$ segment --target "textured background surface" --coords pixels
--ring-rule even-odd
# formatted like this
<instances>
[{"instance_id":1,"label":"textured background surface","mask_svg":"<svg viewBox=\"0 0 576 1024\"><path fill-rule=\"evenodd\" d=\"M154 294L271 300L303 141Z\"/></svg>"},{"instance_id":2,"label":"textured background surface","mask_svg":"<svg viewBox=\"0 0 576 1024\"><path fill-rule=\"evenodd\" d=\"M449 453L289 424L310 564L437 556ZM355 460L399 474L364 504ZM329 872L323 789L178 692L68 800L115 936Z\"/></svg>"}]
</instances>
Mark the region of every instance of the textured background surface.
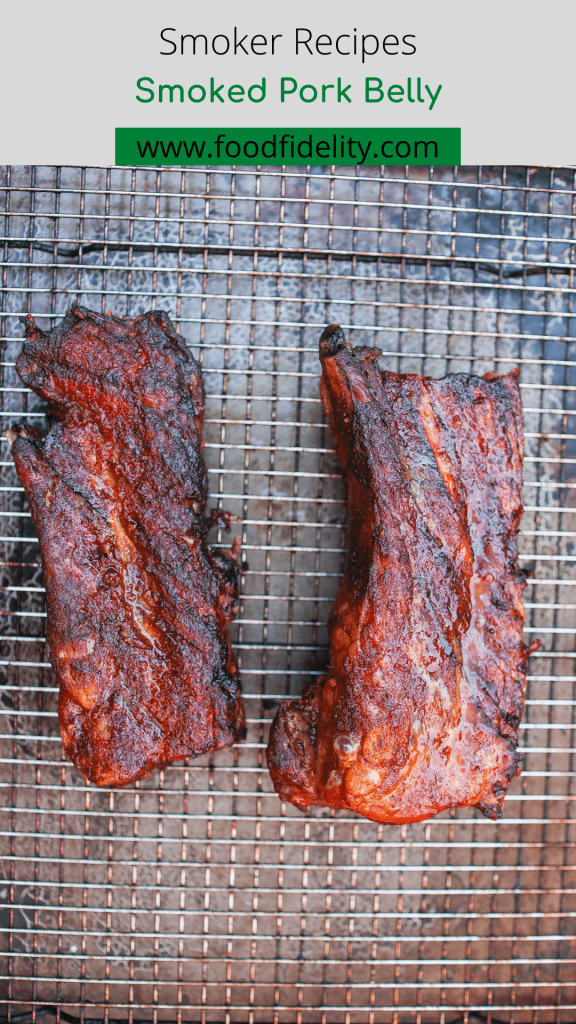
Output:
<instances>
[{"instance_id":1,"label":"textured background surface","mask_svg":"<svg viewBox=\"0 0 576 1024\"><path fill-rule=\"evenodd\" d=\"M575 171L517 168L363 169L309 169L305 172L22 167L2 170L0 200L4 229L1 303L3 429L19 419L42 423L42 405L20 385L13 366L24 333L18 317L31 311L41 327L51 327L73 302L126 316L165 308L202 362L207 393L206 453L213 503L240 515L243 549L242 608L233 630L250 720L246 744L160 773L126 791L99 792L63 761L56 719L57 696L43 641L45 610L37 542L4 439L1 448L2 496L1 791L0 869L4 902L1 984L9 1015L50 1002L88 1017L322 1024L452 1021L476 1012L496 1022L569 1022L576 1016L574 711L576 446ZM528 572L526 640L540 636L543 649L531 661L528 704L521 736L525 773L514 782L499 824L471 811L447 812L426 824L390 828L318 808L307 817L278 801L262 762L268 728L278 702L326 664L326 621L342 570L346 523L341 480L319 403L317 345L320 330L330 321L342 322L353 342L380 346L383 367L437 377L446 372L521 369L526 431L525 504L521 549Z\"/></svg>"}]
</instances>

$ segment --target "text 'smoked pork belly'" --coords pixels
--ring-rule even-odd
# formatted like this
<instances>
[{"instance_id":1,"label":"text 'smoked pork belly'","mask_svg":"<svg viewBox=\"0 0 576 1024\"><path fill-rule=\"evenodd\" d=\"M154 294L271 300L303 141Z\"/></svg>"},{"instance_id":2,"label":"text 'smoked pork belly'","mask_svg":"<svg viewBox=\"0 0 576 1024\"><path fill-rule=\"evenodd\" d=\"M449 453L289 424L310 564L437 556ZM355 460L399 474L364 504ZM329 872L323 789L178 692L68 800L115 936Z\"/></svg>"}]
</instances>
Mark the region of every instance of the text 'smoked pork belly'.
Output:
<instances>
[{"instance_id":1,"label":"text 'smoked pork belly'","mask_svg":"<svg viewBox=\"0 0 576 1024\"><path fill-rule=\"evenodd\" d=\"M347 566L329 622L331 658L327 675L308 685L300 701L282 703L273 724L266 758L278 795L304 809L313 804L350 809L376 821L402 823L426 819L446 808L476 804L488 817L499 817L508 784L518 769L517 733L523 709L528 648L522 643L524 577L517 565L517 532L522 511L521 494L523 450L522 412L517 370L501 377L452 374L437 380L379 370L377 349L351 348L335 324L320 337L321 395L347 484L350 527Z\"/></svg>"},{"instance_id":2,"label":"text 'smoked pork belly'","mask_svg":"<svg viewBox=\"0 0 576 1024\"><path fill-rule=\"evenodd\" d=\"M228 557L207 547L207 532L215 517L206 517L207 477L200 449L204 401L200 367L172 327L167 313L151 312L130 320L75 307L54 330L44 333L27 317L27 339L16 365L21 379L47 401L52 424L45 438L35 429L20 425L7 432L16 468L25 490L40 543L47 600L47 638L50 658L60 686L59 721L65 752L88 779L100 785L123 786L172 761L230 745L244 734L244 710L227 628L236 608L237 586L234 552Z\"/></svg>"}]
</instances>

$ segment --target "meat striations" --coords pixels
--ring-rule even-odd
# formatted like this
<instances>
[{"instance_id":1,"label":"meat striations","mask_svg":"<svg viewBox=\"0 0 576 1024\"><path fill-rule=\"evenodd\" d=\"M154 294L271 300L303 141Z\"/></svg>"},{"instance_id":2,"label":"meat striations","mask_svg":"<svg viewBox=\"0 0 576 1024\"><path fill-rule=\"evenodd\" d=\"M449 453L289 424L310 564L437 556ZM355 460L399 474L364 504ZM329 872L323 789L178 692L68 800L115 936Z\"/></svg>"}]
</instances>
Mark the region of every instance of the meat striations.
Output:
<instances>
[{"instance_id":1,"label":"meat striations","mask_svg":"<svg viewBox=\"0 0 576 1024\"><path fill-rule=\"evenodd\" d=\"M52 424L45 439L34 428L18 426L7 432L16 468L26 493L40 542L47 599L47 635L50 658L60 685L59 716L63 745L69 757L88 779L101 786L123 786L172 761L229 745L244 735L244 710L227 628L233 616L237 597L235 550L227 557L209 549L206 537L214 516L206 517L207 476L200 449L204 399L199 365L174 331L166 313L152 312L130 320L75 307L53 331L44 333L27 317L27 339L16 365L21 379L47 401Z\"/></svg>"},{"instance_id":2,"label":"meat striations","mask_svg":"<svg viewBox=\"0 0 576 1024\"><path fill-rule=\"evenodd\" d=\"M522 412L517 370L502 377L451 374L440 381L378 370L378 350L351 347L334 324L320 337L321 395L347 483L351 535L346 570L329 622L331 658L327 676L309 684L299 702L283 702L273 723L267 758L278 795L304 809L313 804L350 809L378 822L403 823L426 819L446 808L475 805L491 818L499 817L508 784L518 769L517 732L523 710L528 649L522 642L524 577L517 565L517 531L522 510L521 491L523 448Z\"/></svg>"}]
</instances>

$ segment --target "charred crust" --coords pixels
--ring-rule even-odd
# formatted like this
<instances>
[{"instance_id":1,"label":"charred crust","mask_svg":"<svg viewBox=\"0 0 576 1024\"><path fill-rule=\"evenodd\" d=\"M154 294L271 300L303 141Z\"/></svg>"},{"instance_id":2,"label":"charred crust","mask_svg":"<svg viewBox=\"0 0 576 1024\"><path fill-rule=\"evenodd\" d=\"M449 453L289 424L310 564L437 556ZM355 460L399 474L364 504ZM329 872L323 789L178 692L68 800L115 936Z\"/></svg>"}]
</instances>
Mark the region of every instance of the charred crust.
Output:
<instances>
[{"instance_id":1,"label":"charred crust","mask_svg":"<svg viewBox=\"0 0 576 1024\"><path fill-rule=\"evenodd\" d=\"M35 445L42 445L42 436L40 432L37 428L23 424L15 424L5 431L5 436L7 439L11 452L15 444L19 449L18 441L21 441L22 443L29 442Z\"/></svg>"},{"instance_id":2,"label":"charred crust","mask_svg":"<svg viewBox=\"0 0 576 1024\"><path fill-rule=\"evenodd\" d=\"M480 802L475 805L484 815L486 817L492 820L497 820L502 817L503 811L501 805L484 802Z\"/></svg>"},{"instance_id":3,"label":"charred crust","mask_svg":"<svg viewBox=\"0 0 576 1024\"><path fill-rule=\"evenodd\" d=\"M330 324L325 329L320 337L319 344L320 358L324 358L336 355L340 350L345 349L352 351L352 347L346 340L342 328L337 324Z\"/></svg>"}]
</instances>

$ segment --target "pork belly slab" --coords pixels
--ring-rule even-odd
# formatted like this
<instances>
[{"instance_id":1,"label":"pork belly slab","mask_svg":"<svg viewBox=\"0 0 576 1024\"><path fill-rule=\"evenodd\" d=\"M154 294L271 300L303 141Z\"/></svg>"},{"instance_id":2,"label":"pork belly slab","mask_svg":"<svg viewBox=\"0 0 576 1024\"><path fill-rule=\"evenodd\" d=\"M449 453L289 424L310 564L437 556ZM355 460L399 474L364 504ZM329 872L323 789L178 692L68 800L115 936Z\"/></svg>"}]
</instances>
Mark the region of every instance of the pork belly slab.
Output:
<instances>
[{"instance_id":1,"label":"pork belly slab","mask_svg":"<svg viewBox=\"0 0 576 1024\"><path fill-rule=\"evenodd\" d=\"M200 367L172 327L167 313L153 312L129 320L76 307L71 309L55 329L45 334L27 317L27 339L16 364L21 380L47 401L51 425L45 438L31 426L16 426L8 432L13 458L27 497L40 542L47 604L47 636L50 658L60 686L59 721L65 752L85 777L100 786L123 786L168 763L232 744L244 734L244 710L227 628L233 616L238 593L234 559L209 549L206 535L213 519L206 516L207 476L200 449L204 401Z\"/></svg>"},{"instance_id":2,"label":"pork belly slab","mask_svg":"<svg viewBox=\"0 0 576 1024\"><path fill-rule=\"evenodd\" d=\"M426 819L447 808L475 805L491 819L500 816L507 787L518 769L517 735L524 704L528 648L522 643L524 577L517 564L517 532L522 511L523 426L517 370L500 377L453 374L437 380L379 370L379 350L350 347L337 324L329 326L320 338L321 395L347 485L350 526L347 566L329 622L331 661L326 675L308 685L300 701L282 703L274 721L266 758L278 795L304 809L315 804L349 809L378 822L405 823Z\"/></svg>"}]
</instances>

